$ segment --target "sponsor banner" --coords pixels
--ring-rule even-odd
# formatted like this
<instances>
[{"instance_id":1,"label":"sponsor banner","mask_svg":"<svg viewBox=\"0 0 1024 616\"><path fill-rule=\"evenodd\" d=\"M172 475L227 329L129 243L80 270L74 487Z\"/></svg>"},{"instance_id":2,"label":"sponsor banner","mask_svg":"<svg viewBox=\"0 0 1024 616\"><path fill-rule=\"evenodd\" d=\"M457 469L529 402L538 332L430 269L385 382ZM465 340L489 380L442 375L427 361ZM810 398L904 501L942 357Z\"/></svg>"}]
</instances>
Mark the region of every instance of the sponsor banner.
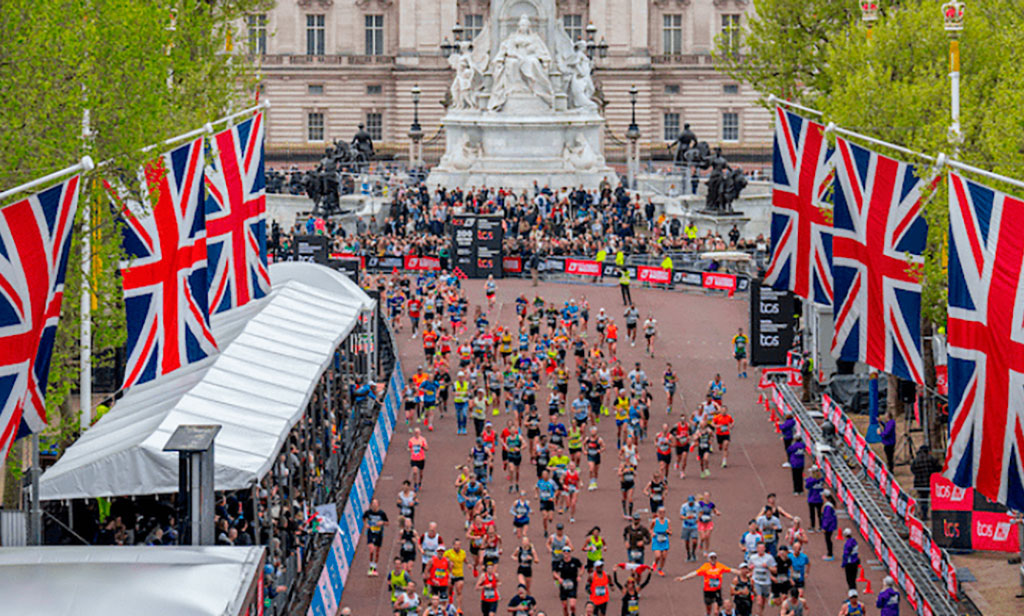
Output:
<instances>
[{"instance_id":1,"label":"sponsor banner","mask_svg":"<svg viewBox=\"0 0 1024 616\"><path fill-rule=\"evenodd\" d=\"M669 284L672 279L672 271L664 268L659 267L637 266L637 279L641 282L655 284Z\"/></svg>"},{"instance_id":2,"label":"sponsor banner","mask_svg":"<svg viewBox=\"0 0 1024 616\"><path fill-rule=\"evenodd\" d=\"M366 257L352 253L346 252L333 252L329 254L329 259L354 259L359 261L359 266L362 270L366 268Z\"/></svg>"},{"instance_id":3,"label":"sponsor banner","mask_svg":"<svg viewBox=\"0 0 1024 616\"><path fill-rule=\"evenodd\" d=\"M582 260L569 258L565 260L565 273L569 274L599 277L602 275L602 264L596 261L588 260Z\"/></svg>"},{"instance_id":4,"label":"sponsor banner","mask_svg":"<svg viewBox=\"0 0 1024 616\"><path fill-rule=\"evenodd\" d=\"M361 533L361 516L374 494L376 482L383 466L395 423L395 407L402 402L394 384L404 382L400 364L396 362L395 371L390 381L374 432L365 451L346 503L323 568L320 575L306 616L329 616L337 612L349 570Z\"/></svg>"},{"instance_id":5,"label":"sponsor banner","mask_svg":"<svg viewBox=\"0 0 1024 616\"><path fill-rule=\"evenodd\" d=\"M704 272L702 276L702 286L706 289L727 291L731 298L737 289L737 276L730 274L726 274L710 272Z\"/></svg>"},{"instance_id":6,"label":"sponsor banner","mask_svg":"<svg viewBox=\"0 0 1024 616\"><path fill-rule=\"evenodd\" d=\"M291 254L285 256L285 260L304 262L309 262L326 265L328 261L328 237L321 235L297 235L294 239L293 249Z\"/></svg>"},{"instance_id":7,"label":"sponsor banner","mask_svg":"<svg viewBox=\"0 0 1024 616\"><path fill-rule=\"evenodd\" d=\"M972 511L974 503L973 489L957 486L940 474L935 472L931 477L930 485L931 489L931 508L936 511Z\"/></svg>"},{"instance_id":8,"label":"sponsor banner","mask_svg":"<svg viewBox=\"0 0 1024 616\"><path fill-rule=\"evenodd\" d=\"M383 271L389 271L397 269L404 269L404 257L396 255L386 255L382 256L369 256L366 260L368 270Z\"/></svg>"},{"instance_id":9,"label":"sponsor banner","mask_svg":"<svg viewBox=\"0 0 1024 616\"><path fill-rule=\"evenodd\" d=\"M1011 517L1006 513L999 513L980 511L975 511L973 515L971 533L972 549L979 550L1009 552L1019 552L1019 534Z\"/></svg>"},{"instance_id":10,"label":"sponsor banner","mask_svg":"<svg viewBox=\"0 0 1024 616\"><path fill-rule=\"evenodd\" d=\"M792 349L796 326L794 296L788 292L778 291L755 280L750 290L750 364L755 365L764 365L773 366L786 365L788 352ZM798 375L799 371L788 367Z\"/></svg>"},{"instance_id":11,"label":"sponsor banner","mask_svg":"<svg viewBox=\"0 0 1024 616\"><path fill-rule=\"evenodd\" d=\"M502 268L504 272L513 273L521 273L523 270L523 259L520 257L516 257L504 256L502 259Z\"/></svg>"},{"instance_id":12,"label":"sponsor banner","mask_svg":"<svg viewBox=\"0 0 1024 616\"><path fill-rule=\"evenodd\" d=\"M440 264L440 259L436 257L422 256L423 257L409 256L405 256L403 265L405 270L412 271L438 271L441 269Z\"/></svg>"},{"instance_id":13,"label":"sponsor banner","mask_svg":"<svg viewBox=\"0 0 1024 616\"><path fill-rule=\"evenodd\" d=\"M686 270L677 270L673 272L673 282L679 284L690 286L702 286L703 282L702 272Z\"/></svg>"},{"instance_id":14,"label":"sponsor banner","mask_svg":"<svg viewBox=\"0 0 1024 616\"><path fill-rule=\"evenodd\" d=\"M948 395L948 365L935 365L936 379L936 389L939 394L944 396Z\"/></svg>"}]
</instances>

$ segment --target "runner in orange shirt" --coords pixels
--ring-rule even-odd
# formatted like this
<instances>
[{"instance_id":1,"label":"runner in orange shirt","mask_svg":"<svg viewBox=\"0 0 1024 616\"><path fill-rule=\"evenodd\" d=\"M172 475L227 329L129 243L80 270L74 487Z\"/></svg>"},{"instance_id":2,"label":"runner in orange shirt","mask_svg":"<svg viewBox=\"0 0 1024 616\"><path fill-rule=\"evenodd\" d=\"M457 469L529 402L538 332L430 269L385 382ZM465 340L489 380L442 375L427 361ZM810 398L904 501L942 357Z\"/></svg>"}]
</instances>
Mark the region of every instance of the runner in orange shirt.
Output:
<instances>
[{"instance_id":1,"label":"runner in orange shirt","mask_svg":"<svg viewBox=\"0 0 1024 616\"><path fill-rule=\"evenodd\" d=\"M410 466L412 469L412 479L414 490L419 491L422 481L422 475L425 465L425 459L428 448L427 440L422 436L420 428L416 427L414 431L414 435L408 440L408 448L410 452Z\"/></svg>"},{"instance_id":2,"label":"runner in orange shirt","mask_svg":"<svg viewBox=\"0 0 1024 616\"><path fill-rule=\"evenodd\" d=\"M719 412L713 417L712 422L715 427L716 437L719 449L722 453L723 457L721 467L727 467L728 454L731 435L731 427L735 422L734 418L730 415L726 406L722 405Z\"/></svg>"},{"instance_id":3,"label":"runner in orange shirt","mask_svg":"<svg viewBox=\"0 0 1024 616\"><path fill-rule=\"evenodd\" d=\"M609 323L606 332L606 337L609 347L609 351L612 358L616 357L617 351L618 328L613 318L609 318Z\"/></svg>"},{"instance_id":4,"label":"runner in orange shirt","mask_svg":"<svg viewBox=\"0 0 1024 616\"><path fill-rule=\"evenodd\" d=\"M700 566L697 570L676 578L677 583L699 576L703 578L704 601L707 615L717 616L723 602L722 595L722 578L725 573L732 572L731 568L718 562L716 553L712 551L708 555L708 561Z\"/></svg>"}]
</instances>

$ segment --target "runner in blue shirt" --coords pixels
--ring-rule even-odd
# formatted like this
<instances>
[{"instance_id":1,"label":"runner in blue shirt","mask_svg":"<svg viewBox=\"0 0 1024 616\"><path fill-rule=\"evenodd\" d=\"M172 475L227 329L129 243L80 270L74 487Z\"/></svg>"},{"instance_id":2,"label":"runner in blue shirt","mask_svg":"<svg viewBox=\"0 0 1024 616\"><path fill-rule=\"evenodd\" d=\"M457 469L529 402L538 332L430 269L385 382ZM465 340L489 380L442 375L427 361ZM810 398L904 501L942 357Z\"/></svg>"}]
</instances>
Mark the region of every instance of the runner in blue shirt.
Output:
<instances>
[{"instance_id":1,"label":"runner in blue shirt","mask_svg":"<svg viewBox=\"0 0 1024 616\"><path fill-rule=\"evenodd\" d=\"M520 492L519 497L512 505L510 509L510 513L513 517L513 525L516 530L517 537L521 538L527 535L530 520L529 517L532 510L526 497L526 492Z\"/></svg>"},{"instance_id":2,"label":"runner in blue shirt","mask_svg":"<svg viewBox=\"0 0 1024 616\"><path fill-rule=\"evenodd\" d=\"M584 397L584 393L581 391L576 399L572 402L573 418L577 427L583 427L587 422L591 408L590 402Z\"/></svg>"},{"instance_id":3,"label":"runner in blue shirt","mask_svg":"<svg viewBox=\"0 0 1024 616\"><path fill-rule=\"evenodd\" d=\"M701 508L697 505L695 497L691 493L683 503L680 509L680 516L682 523L681 539L684 542L687 554L687 561L697 561L696 554L698 534L697 523Z\"/></svg>"},{"instance_id":4,"label":"runner in blue shirt","mask_svg":"<svg viewBox=\"0 0 1024 616\"><path fill-rule=\"evenodd\" d=\"M794 588L801 589L805 588L806 578L810 568L808 555L802 551L802 542L798 540L792 544L792 551L790 555L791 567L791 575Z\"/></svg>"},{"instance_id":5,"label":"runner in blue shirt","mask_svg":"<svg viewBox=\"0 0 1024 616\"><path fill-rule=\"evenodd\" d=\"M550 478L550 472L546 469L542 471L541 477L537 482L535 491L540 503L540 510L542 514L542 521L545 538L548 536L548 527L553 518L554 512L554 500L557 492L557 488Z\"/></svg>"}]
</instances>

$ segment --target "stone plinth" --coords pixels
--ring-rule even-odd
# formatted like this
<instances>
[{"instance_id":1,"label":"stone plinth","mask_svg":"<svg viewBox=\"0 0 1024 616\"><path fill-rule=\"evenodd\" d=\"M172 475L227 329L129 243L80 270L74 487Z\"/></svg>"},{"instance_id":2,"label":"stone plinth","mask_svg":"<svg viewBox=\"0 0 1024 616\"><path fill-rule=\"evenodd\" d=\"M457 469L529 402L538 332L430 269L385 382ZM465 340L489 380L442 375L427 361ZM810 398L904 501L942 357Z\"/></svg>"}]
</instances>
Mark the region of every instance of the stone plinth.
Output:
<instances>
[{"instance_id":1,"label":"stone plinth","mask_svg":"<svg viewBox=\"0 0 1024 616\"><path fill-rule=\"evenodd\" d=\"M574 111L522 114L497 113L484 111L450 112L443 121L446 135L446 154L430 173L426 183L432 189L441 186L448 188L482 186L522 189L531 188L535 181L541 186L547 185L553 188L583 186L589 189L596 188L604 177L614 184L615 174L603 158L601 136L605 120L595 112L580 112Z\"/></svg>"}]
</instances>

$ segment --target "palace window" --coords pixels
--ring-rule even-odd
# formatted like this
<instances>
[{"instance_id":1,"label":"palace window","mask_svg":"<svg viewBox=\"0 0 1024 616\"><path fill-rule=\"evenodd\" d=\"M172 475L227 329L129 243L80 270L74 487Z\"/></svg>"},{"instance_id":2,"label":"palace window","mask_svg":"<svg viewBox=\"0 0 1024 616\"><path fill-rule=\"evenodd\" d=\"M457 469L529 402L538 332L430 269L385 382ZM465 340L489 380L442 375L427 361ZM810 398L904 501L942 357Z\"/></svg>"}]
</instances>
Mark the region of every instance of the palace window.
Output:
<instances>
[{"instance_id":1,"label":"palace window","mask_svg":"<svg viewBox=\"0 0 1024 616\"><path fill-rule=\"evenodd\" d=\"M682 14L667 14L663 16L663 45L662 52L666 55L678 55L682 53Z\"/></svg>"}]
</instances>

